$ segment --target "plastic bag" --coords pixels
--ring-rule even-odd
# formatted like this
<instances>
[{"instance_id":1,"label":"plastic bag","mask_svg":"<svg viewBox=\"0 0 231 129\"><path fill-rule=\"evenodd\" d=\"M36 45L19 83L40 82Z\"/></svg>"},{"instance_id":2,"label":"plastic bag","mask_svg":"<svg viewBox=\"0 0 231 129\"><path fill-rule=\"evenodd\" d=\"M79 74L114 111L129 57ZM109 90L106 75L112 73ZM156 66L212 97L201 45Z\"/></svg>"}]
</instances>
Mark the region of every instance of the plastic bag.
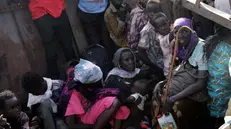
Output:
<instances>
[{"instance_id":1,"label":"plastic bag","mask_svg":"<svg viewBox=\"0 0 231 129\"><path fill-rule=\"evenodd\" d=\"M177 126L173 117L171 113L168 113L163 115L159 117L158 118L158 122L161 128L162 129L177 129Z\"/></svg>"},{"instance_id":2,"label":"plastic bag","mask_svg":"<svg viewBox=\"0 0 231 129\"><path fill-rule=\"evenodd\" d=\"M79 64L75 66L74 75L74 79L75 81L79 81L84 84L94 83L101 80L103 76L103 74L100 68L96 65L89 61L82 59L81 58Z\"/></svg>"}]
</instances>

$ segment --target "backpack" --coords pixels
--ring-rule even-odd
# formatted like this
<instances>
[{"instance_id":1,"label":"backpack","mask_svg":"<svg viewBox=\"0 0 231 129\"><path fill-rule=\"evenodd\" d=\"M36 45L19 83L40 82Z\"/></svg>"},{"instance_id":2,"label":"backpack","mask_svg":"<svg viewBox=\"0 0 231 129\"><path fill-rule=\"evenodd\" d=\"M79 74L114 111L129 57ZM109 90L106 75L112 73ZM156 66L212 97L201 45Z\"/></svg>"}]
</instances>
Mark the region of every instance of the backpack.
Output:
<instances>
[{"instance_id":1,"label":"backpack","mask_svg":"<svg viewBox=\"0 0 231 129\"><path fill-rule=\"evenodd\" d=\"M108 73L113 67L111 59L110 60L109 55L106 49L102 46L98 44L95 44L90 46L82 52L81 56L82 58L92 62L93 63L100 67L103 73L103 78L105 79Z\"/></svg>"}]
</instances>

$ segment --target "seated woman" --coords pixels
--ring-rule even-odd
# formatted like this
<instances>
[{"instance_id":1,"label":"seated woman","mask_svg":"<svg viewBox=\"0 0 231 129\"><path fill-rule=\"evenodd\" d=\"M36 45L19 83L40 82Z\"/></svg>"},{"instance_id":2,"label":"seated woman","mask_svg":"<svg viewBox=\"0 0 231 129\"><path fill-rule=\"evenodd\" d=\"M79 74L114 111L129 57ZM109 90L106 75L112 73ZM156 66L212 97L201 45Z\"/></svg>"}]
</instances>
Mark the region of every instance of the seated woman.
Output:
<instances>
[{"instance_id":1,"label":"seated woman","mask_svg":"<svg viewBox=\"0 0 231 129\"><path fill-rule=\"evenodd\" d=\"M186 129L207 128L207 121L209 116L208 114L206 101L207 101L206 83L207 81L207 61L204 57L203 47L204 45L204 41L198 38L197 34L192 29L192 23L190 19L184 18L178 18L174 23L174 32L176 32L182 27L188 27L181 30L180 29L178 37L179 44L177 50L177 56L182 63L173 71L173 75L171 81L169 92L167 93L168 97L166 102L163 106L165 111L172 111L173 104L175 104L174 108L176 112L177 118L179 123L178 124L179 128ZM158 83L154 91L154 95L156 99L159 98L162 93L164 85L165 85L166 81Z\"/></svg>"},{"instance_id":2,"label":"seated woman","mask_svg":"<svg viewBox=\"0 0 231 129\"><path fill-rule=\"evenodd\" d=\"M130 85L137 74L139 74L140 70L139 68L136 68L136 62L135 56L131 49L127 48L119 48L115 54L114 53L113 63L115 67L109 72L107 77L105 81L105 88L118 88L128 97L130 94Z\"/></svg>"},{"instance_id":3,"label":"seated woman","mask_svg":"<svg viewBox=\"0 0 231 129\"><path fill-rule=\"evenodd\" d=\"M75 66L74 77L73 81L69 81L69 88L72 89L68 104L66 108L65 116L67 125L71 129L92 129L112 128L119 129L121 126L121 120L125 120L129 116L130 110L124 106L121 106L121 102L117 96L120 92L116 89L102 89L97 87L101 87L102 72L99 67L88 61L81 59L80 60L79 64Z\"/></svg>"},{"instance_id":4,"label":"seated woman","mask_svg":"<svg viewBox=\"0 0 231 129\"><path fill-rule=\"evenodd\" d=\"M222 124L224 123L224 119L225 113L228 107L228 102L231 97L231 91L230 86L231 80L229 70L229 64L231 53L231 46L230 42L231 38L230 34L230 30L220 26L216 28L216 35L215 35L211 37L206 40L207 42L204 48L205 48L206 57L208 61L208 70L209 74L208 81L208 93L211 99L210 103L209 101L209 106L210 114L212 117L214 122L211 123L217 123L216 128L217 128Z\"/></svg>"}]
</instances>

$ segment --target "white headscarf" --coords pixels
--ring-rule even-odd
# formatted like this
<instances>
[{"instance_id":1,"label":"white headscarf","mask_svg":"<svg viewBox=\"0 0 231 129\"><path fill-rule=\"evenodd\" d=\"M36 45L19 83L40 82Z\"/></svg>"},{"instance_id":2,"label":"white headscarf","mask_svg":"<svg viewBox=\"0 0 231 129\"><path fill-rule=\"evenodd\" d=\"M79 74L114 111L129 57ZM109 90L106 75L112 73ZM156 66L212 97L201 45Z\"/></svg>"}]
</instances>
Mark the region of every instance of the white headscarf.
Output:
<instances>
[{"instance_id":1,"label":"white headscarf","mask_svg":"<svg viewBox=\"0 0 231 129\"><path fill-rule=\"evenodd\" d=\"M102 79L103 75L103 74L100 68L96 65L89 61L82 59L80 59L79 65L78 63L75 67L74 75L75 74L74 80L77 81L79 81L84 84L94 83L100 81Z\"/></svg>"},{"instance_id":2,"label":"white headscarf","mask_svg":"<svg viewBox=\"0 0 231 129\"><path fill-rule=\"evenodd\" d=\"M119 49L118 49L114 55L113 62L113 63L115 67L109 72L105 81L107 81L108 77L112 75L116 75L123 78L127 78L129 79L134 77L141 71L139 70L141 69L137 68L132 72L125 71L125 70L121 68L119 63L120 63L121 54L124 50L128 50L131 51L132 55L133 53L134 59L134 61L135 59L136 61L135 56L132 50L128 48L121 48Z\"/></svg>"}]
</instances>

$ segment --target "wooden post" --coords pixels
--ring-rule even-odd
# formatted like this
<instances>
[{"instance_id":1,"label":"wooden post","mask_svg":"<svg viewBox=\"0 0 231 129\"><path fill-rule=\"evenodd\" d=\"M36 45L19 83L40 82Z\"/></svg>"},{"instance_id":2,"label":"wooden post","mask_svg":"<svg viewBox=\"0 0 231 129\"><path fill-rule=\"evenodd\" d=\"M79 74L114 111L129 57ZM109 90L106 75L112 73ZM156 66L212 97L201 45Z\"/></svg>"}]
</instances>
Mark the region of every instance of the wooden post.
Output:
<instances>
[{"instance_id":1,"label":"wooden post","mask_svg":"<svg viewBox=\"0 0 231 129\"><path fill-rule=\"evenodd\" d=\"M200 15L217 23L227 28L231 29L231 19L230 21L231 15L228 14L219 10L208 5L202 2L200 4L200 8L199 8L195 5L196 1L197 0L182 0L182 5L183 7L188 9ZM170 0L174 2L176 0Z\"/></svg>"}]
</instances>

